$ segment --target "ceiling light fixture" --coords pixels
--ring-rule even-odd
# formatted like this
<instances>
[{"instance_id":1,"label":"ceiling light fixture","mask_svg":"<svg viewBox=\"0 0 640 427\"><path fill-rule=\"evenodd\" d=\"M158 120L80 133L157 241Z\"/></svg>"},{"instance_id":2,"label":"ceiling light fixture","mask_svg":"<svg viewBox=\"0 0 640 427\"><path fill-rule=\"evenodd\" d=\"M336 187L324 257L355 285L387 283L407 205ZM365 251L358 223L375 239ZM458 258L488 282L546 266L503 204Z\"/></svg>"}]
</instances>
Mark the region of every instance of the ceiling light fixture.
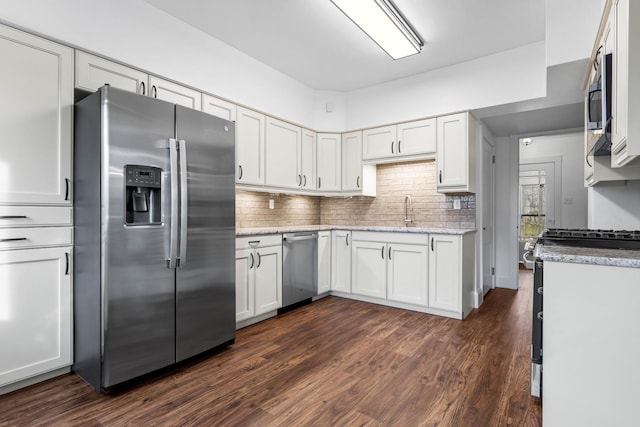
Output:
<instances>
[{"instance_id":1,"label":"ceiling light fixture","mask_svg":"<svg viewBox=\"0 0 640 427\"><path fill-rule=\"evenodd\" d=\"M395 60L420 53L424 43L417 33L396 7L391 0L331 0L339 9L361 29L390 56Z\"/></svg>"}]
</instances>

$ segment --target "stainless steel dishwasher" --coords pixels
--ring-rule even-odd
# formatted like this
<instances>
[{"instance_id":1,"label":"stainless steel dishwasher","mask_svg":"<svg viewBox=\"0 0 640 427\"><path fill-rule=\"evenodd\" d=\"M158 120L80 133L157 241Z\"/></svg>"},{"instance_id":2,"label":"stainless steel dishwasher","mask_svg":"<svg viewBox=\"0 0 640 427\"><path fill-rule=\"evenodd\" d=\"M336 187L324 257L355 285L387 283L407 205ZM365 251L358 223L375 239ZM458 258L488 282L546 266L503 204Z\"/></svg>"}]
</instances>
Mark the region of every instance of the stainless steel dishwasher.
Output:
<instances>
[{"instance_id":1,"label":"stainless steel dishwasher","mask_svg":"<svg viewBox=\"0 0 640 427\"><path fill-rule=\"evenodd\" d=\"M283 288L282 292L283 304L283 308L308 300L317 295L317 233L313 232L298 232L296 233L287 233L283 234Z\"/></svg>"}]
</instances>

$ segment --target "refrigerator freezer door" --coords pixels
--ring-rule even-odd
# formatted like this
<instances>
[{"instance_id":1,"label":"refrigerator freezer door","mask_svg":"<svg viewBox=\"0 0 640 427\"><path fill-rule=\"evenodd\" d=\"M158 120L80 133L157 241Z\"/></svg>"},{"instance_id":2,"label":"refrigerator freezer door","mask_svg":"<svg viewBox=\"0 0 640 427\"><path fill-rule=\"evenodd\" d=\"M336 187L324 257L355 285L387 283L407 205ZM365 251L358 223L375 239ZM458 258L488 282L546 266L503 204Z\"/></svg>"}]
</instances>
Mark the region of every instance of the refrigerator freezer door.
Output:
<instances>
[{"instance_id":1,"label":"refrigerator freezer door","mask_svg":"<svg viewBox=\"0 0 640 427\"><path fill-rule=\"evenodd\" d=\"M175 270L166 267L169 251L171 181L169 160L168 139L174 135L174 105L107 87L102 89L102 206L102 268L103 388L108 387L175 363ZM123 174L124 166L129 164L153 166L162 170L161 189L161 225L126 226L124 216L124 198L125 184Z\"/></svg>"},{"instance_id":2,"label":"refrigerator freezer door","mask_svg":"<svg viewBox=\"0 0 640 427\"><path fill-rule=\"evenodd\" d=\"M235 338L235 217L234 158L235 132L234 123L200 112L176 105L176 138L187 148L180 153L186 153L186 172L183 158L181 174L186 174L187 192L186 217L186 230L181 229L181 235L186 237L186 262L176 269L176 359L180 361L224 343L231 341Z\"/></svg>"}]
</instances>

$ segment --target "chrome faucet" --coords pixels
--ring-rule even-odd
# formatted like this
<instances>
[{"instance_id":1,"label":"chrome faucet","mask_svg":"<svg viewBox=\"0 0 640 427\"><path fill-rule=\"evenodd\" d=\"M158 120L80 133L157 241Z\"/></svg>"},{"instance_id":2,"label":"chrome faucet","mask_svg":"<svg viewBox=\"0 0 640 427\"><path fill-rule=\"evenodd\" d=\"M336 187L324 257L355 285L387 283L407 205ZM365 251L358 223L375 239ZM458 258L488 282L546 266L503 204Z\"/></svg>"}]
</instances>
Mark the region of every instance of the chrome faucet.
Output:
<instances>
[{"instance_id":1,"label":"chrome faucet","mask_svg":"<svg viewBox=\"0 0 640 427\"><path fill-rule=\"evenodd\" d=\"M405 227L410 223L414 220L410 218L410 214L412 210L412 200L410 195L406 195L405 197L404 204L404 225Z\"/></svg>"}]
</instances>

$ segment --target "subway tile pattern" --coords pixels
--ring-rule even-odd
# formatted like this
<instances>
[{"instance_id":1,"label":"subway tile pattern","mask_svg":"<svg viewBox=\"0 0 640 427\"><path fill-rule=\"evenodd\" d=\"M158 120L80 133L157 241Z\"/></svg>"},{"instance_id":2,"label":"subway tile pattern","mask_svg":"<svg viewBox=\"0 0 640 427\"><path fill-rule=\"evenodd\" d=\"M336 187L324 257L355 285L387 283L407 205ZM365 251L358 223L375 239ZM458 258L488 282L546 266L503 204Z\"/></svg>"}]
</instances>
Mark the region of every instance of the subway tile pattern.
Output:
<instances>
[{"instance_id":1,"label":"subway tile pattern","mask_svg":"<svg viewBox=\"0 0 640 427\"><path fill-rule=\"evenodd\" d=\"M298 196L241 191L236 191L236 228L274 227L312 225L375 226L403 227L405 195L410 195L412 199L412 211L410 216L414 220L408 227L460 229L475 228L475 194L445 195L436 192L436 168L434 160L407 163L382 165L377 165L377 197L349 197L345 198L327 197ZM454 199L460 199L461 210L453 209ZM274 200L274 209L269 209L269 198Z\"/></svg>"},{"instance_id":2,"label":"subway tile pattern","mask_svg":"<svg viewBox=\"0 0 640 427\"><path fill-rule=\"evenodd\" d=\"M462 229L475 227L475 194L455 195L444 195L436 192L436 170L435 161L422 161L409 163L377 165L377 194L376 198L364 197L342 198L322 198L320 208L321 224L371 226L386 226L403 227L405 195L409 195L412 200L412 211L410 216L413 220L409 227ZM453 210L454 199L460 199L461 210Z\"/></svg>"}]
</instances>

